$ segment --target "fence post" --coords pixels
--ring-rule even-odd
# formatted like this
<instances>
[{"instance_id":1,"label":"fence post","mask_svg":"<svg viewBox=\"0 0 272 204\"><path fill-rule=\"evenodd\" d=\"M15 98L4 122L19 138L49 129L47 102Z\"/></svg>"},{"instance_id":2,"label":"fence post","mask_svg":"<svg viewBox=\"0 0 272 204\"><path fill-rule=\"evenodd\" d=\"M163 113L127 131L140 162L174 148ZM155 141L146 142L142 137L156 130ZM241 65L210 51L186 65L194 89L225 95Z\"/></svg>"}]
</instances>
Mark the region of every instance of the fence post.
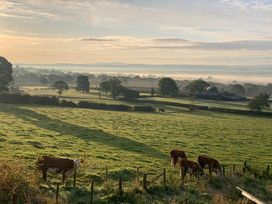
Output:
<instances>
[{"instance_id":1,"label":"fence post","mask_svg":"<svg viewBox=\"0 0 272 204\"><path fill-rule=\"evenodd\" d=\"M237 165L233 164L233 168L232 171L234 175L236 167L236 166Z\"/></svg>"},{"instance_id":2,"label":"fence post","mask_svg":"<svg viewBox=\"0 0 272 204\"><path fill-rule=\"evenodd\" d=\"M270 165L268 165L267 168L267 177L269 175Z\"/></svg>"},{"instance_id":3,"label":"fence post","mask_svg":"<svg viewBox=\"0 0 272 204\"><path fill-rule=\"evenodd\" d=\"M123 187L122 189L123 186L122 177L120 174L119 181L119 186L118 191L121 195L123 191Z\"/></svg>"},{"instance_id":4,"label":"fence post","mask_svg":"<svg viewBox=\"0 0 272 204\"><path fill-rule=\"evenodd\" d=\"M59 187L60 183L57 183L56 194L56 203L58 203L59 193Z\"/></svg>"},{"instance_id":5,"label":"fence post","mask_svg":"<svg viewBox=\"0 0 272 204\"><path fill-rule=\"evenodd\" d=\"M163 184L166 185L166 169L164 167L163 172Z\"/></svg>"},{"instance_id":6,"label":"fence post","mask_svg":"<svg viewBox=\"0 0 272 204\"><path fill-rule=\"evenodd\" d=\"M94 188L94 180L92 180L91 185L91 191L90 200L90 204L93 204L93 200Z\"/></svg>"},{"instance_id":7,"label":"fence post","mask_svg":"<svg viewBox=\"0 0 272 204\"><path fill-rule=\"evenodd\" d=\"M105 177L105 182L109 181L108 180L108 166L106 166Z\"/></svg>"},{"instance_id":8,"label":"fence post","mask_svg":"<svg viewBox=\"0 0 272 204\"><path fill-rule=\"evenodd\" d=\"M73 183L73 187L77 186L76 185L76 169L75 167L74 172Z\"/></svg>"},{"instance_id":9,"label":"fence post","mask_svg":"<svg viewBox=\"0 0 272 204\"><path fill-rule=\"evenodd\" d=\"M147 174L144 174L143 177L143 189L146 190L147 188Z\"/></svg>"},{"instance_id":10,"label":"fence post","mask_svg":"<svg viewBox=\"0 0 272 204\"><path fill-rule=\"evenodd\" d=\"M139 182L139 167L137 167L136 172L136 181Z\"/></svg>"}]
</instances>

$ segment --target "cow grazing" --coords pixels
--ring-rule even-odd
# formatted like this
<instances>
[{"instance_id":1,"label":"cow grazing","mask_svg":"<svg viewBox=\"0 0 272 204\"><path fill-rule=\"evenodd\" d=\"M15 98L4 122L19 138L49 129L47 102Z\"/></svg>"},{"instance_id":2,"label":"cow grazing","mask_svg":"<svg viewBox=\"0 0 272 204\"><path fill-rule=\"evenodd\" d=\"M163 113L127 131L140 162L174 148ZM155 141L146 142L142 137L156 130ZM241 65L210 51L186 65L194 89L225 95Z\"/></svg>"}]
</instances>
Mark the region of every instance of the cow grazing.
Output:
<instances>
[{"instance_id":1,"label":"cow grazing","mask_svg":"<svg viewBox=\"0 0 272 204\"><path fill-rule=\"evenodd\" d=\"M198 162L202 169L207 168L209 169L209 175L212 176L212 172L215 172L216 174L220 174L221 176L222 172L223 172L221 167L219 161L211 157L205 155L201 155L199 156L198 157Z\"/></svg>"},{"instance_id":2,"label":"cow grazing","mask_svg":"<svg viewBox=\"0 0 272 204\"><path fill-rule=\"evenodd\" d=\"M170 152L171 160L171 165L175 166L178 160L180 160L184 158L187 159L185 152L180 150L173 150Z\"/></svg>"},{"instance_id":3,"label":"cow grazing","mask_svg":"<svg viewBox=\"0 0 272 204\"><path fill-rule=\"evenodd\" d=\"M46 156L41 156L43 157L38 158L37 164L38 170L40 170L43 174L43 178L45 182L47 179L47 173L56 174L62 174L62 182L64 183L67 177L71 175L72 175L76 168L78 168L80 164L81 160L79 159L71 160L73 159L63 158L58 158Z\"/></svg>"},{"instance_id":4,"label":"cow grazing","mask_svg":"<svg viewBox=\"0 0 272 204\"><path fill-rule=\"evenodd\" d=\"M190 175L190 180L192 176L193 175L199 179L199 175L203 175L204 174L203 170L200 165L196 162L186 159L183 158L180 162L180 174L183 181L187 171Z\"/></svg>"},{"instance_id":5,"label":"cow grazing","mask_svg":"<svg viewBox=\"0 0 272 204\"><path fill-rule=\"evenodd\" d=\"M160 111L158 112L165 112L165 109L161 108L157 109Z\"/></svg>"}]
</instances>

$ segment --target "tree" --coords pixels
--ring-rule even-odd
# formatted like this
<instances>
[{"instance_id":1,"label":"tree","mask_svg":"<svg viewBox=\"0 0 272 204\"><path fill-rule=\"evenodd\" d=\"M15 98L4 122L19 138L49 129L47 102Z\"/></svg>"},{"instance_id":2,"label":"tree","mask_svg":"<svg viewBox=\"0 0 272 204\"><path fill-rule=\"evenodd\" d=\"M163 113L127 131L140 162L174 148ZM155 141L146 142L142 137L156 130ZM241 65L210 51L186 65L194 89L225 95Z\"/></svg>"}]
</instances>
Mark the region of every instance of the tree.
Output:
<instances>
[{"instance_id":1,"label":"tree","mask_svg":"<svg viewBox=\"0 0 272 204\"><path fill-rule=\"evenodd\" d=\"M139 96L140 95L138 91L129 89L125 87L121 86L120 89L120 95L122 95L125 99L130 100L138 98Z\"/></svg>"},{"instance_id":2,"label":"tree","mask_svg":"<svg viewBox=\"0 0 272 204\"><path fill-rule=\"evenodd\" d=\"M210 85L209 83L201 79L197 79L199 80L195 80L190 83L187 87L187 89L189 92L191 94L195 96L195 95L205 92Z\"/></svg>"},{"instance_id":3,"label":"tree","mask_svg":"<svg viewBox=\"0 0 272 204\"><path fill-rule=\"evenodd\" d=\"M245 89L242 85L238 84L233 84L231 85L230 86L230 92L236 94L237 95L244 96L246 94L246 90Z\"/></svg>"},{"instance_id":4,"label":"tree","mask_svg":"<svg viewBox=\"0 0 272 204\"><path fill-rule=\"evenodd\" d=\"M81 75L77 77L77 82L76 80L77 85L76 90L78 91L82 91L84 93L89 93L90 87L90 85L88 76Z\"/></svg>"},{"instance_id":5,"label":"tree","mask_svg":"<svg viewBox=\"0 0 272 204\"><path fill-rule=\"evenodd\" d=\"M9 90L8 87L9 83L13 80L12 75L12 65L8 60L3 57L0 56L0 93L4 91L8 91Z\"/></svg>"},{"instance_id":6,"label":"tree","mask_svg":"<svg viewBox=\"0 0 272 204\"><path fill-rule=\"evenodd\" d=\"M153 86L151 89L151 94L150 92L151 96L152 98L155 94L155 90Z\"/></svg>"},{"instance_id":7,"label":"tree","mask_svg":"<svg viewBox=\"0 0 272 204\"><path fill-rule=\"evenodd\" d=\"M209 83L201 79L200 79L192 81L187 87L186 87L188 91L190 96L191 96L192 104L194 99L198 94L204 93L203 92L207 91L207 90L210 85Z\"/></svg>"},{"instance_id":8,"label":"tree","mask_svg":"<svg viewBox=\"0 0 272 204\"><path fill-rule=\"evenodd\" d=\"M107 80L102 82L100 85L102 91L107 93L110 92L112 97L113 97L114 100L119 96L121 92L123 87L121 86L121 82L118 78L114 77L112 77Z\"/></svg>"},{"instance_id":9,"label":"tree","mask_svg":"<svg viewBox=\"0 0 272 204\"><path fill-rule=\"evenodd\" d=\"M266 93L262 93L257 96L256 96L252 99L250 101L248 105L251 110L261 111L264 107L270 107L269 100L270 95Z\"/></svg>"},{"instance_id":10,"label":"tree","mask_svg":"<svg viewBox=\"0 0 272 204\"><path fill-rule=\"evenodd\" d=\"M109 91L110 93L111 88L109 80L104 80L106 81L102 81L99 86L101 90L102 91L106 93L107 95Z\"/></svg>"},{"instance_id":11,"label":"tree","mask_svg":"<svg viewBox=\"0 0 272 204\"><path fill-rule=\"evenodd\" d=\"M171 78L165 77L166 78L161 78L158 83L159 89L159 91L162 96L167 96L167 97L171 96L169 97L177 96L178 92L178 87L176 83L176 81Z\"/></svg>"},{"instance_id":12,"label":"tree","mask_svg":"<svg viewBox=\"0 0 272 204\"><path fill-rule=\"evenodd\" d=\"M69 90L69 87L67 83L63 81L57 81L53 84L53 88L59 91L56 92L59 94L60 97L62 94L65 90Z\"/></svg>"}]
</instances>

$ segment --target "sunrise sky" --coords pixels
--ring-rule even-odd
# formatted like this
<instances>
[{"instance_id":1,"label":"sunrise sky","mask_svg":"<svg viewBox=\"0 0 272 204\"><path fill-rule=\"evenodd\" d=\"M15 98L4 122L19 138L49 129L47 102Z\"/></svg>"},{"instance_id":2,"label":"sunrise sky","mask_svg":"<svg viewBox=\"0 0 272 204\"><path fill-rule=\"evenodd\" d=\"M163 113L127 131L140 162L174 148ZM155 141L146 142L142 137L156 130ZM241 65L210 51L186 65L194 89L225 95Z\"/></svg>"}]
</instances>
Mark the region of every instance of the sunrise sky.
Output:
<instances>
[{"instance_id":1,"label":"sunrise sky","mask_svg":"<svg viewBox=\"0 0 272 204\"><path fill-rule=\"evenodd\" d=\"M115 62L124 63L167 64L230 65L272 65L272 0L119 0L13 0L0 0L0 56L3 56L16 63L111 63Z\"/></svg>"}]
</instances>

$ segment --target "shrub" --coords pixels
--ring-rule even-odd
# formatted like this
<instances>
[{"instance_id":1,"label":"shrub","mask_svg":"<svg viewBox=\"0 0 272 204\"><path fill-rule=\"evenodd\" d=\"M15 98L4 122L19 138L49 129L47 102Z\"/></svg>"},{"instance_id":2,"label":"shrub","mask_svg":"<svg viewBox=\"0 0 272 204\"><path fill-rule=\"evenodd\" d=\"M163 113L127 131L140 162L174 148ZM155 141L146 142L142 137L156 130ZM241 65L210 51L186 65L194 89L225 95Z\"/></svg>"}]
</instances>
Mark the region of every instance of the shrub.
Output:
<instances>
[{"instance_id":1,"label":"shrub","mask_svg":"<svg viewBox=\"0 0 272 204\"><path fill-rule=\"evenodd\" d=\"M122 105L107 104L97 103L93 103L84 101L80 101L78 105L80 108L97 109L104 110L108 110L125 111L130 111L131 109L131 107L130 106Z\"/></svg>"},{"instance_id":2,"label":"shrub","mask_svg":"<svg viewBox=\"0 0 272 204\"><path fill-rule=\"evenodd\" d=\"M11 203L9 202L17 203L18 200L20 204L21 203L34 203L31 201L35 200L39 202L37 203L41 203L39 198L38 197L38 192L35 177L31 177L28 170L26 168L22 163L18 162L1 159L0 160L0 203Z\"/></svg>"},{"instance_id":3,"label":"shrub","mask_svg":"<svg viewBox=\"0 0 272 204\"><path fill-rule=\"evenodd\" d=\"M46 96L33 96L31 97L31 101L33 104L46 105L57 105L55 106L59 105L59 99L57 97L53 96L52 97Z\"/></svg>"},{"instance_id":4,"label":"shrub","mask_svg":"<svg viewBox=\"0 0 272 204\"><path fill-rule=\"evenodd\" d=\"M25 95L15 94L11 94L5 93L0 95L0 102L2 103L19 104L30 104L31 102L31 96L26 94Z\"/></svg>"},{"instance_id":5,"label":"shrub","mask_svg":"<svg viewBox=\"0 0 272 204\"><path fill-rule=\"evenodd\" d=\"M71 107L77 107L79 106L75 103L71 101L63 100L61 101L60 102L60 106Z\"/></svg>"},{"instance_id":6,"label":"shrub","mask_svg":"<svg viewBox=\"0 0 272 204\"><path fill-rule=\"evenodd\" d=\"M156 110L154 107L150 106L134 106L134 111L145 112L155 112Z\"/></svg>"}]
</instances>

